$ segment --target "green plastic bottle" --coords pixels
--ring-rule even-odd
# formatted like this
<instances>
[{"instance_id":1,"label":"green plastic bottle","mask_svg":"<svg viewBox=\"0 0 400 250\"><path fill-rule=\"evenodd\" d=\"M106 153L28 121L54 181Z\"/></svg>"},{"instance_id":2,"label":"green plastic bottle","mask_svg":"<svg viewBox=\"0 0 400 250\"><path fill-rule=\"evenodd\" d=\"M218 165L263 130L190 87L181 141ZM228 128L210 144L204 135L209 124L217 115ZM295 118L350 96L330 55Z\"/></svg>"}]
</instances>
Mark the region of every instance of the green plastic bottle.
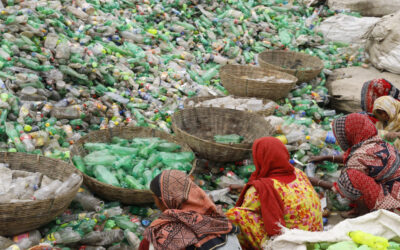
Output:
<instances>
[{"instance_id":1,"label":"green plastic bottle","mask_svg":"<svg viewBox=\"0 0 400 250\"><path fill-rule=\"evenodd\" d=\"M130 175L126 175L125 178L125 182L128 186L129 188L142 190L146 188L136 179L132 176Z\"/></svg>"},{"instance_id":2,"label":"green plastic bottle","mask_svg":"<svg viewBox=\"0 0 400 250\"><path fill-rule=\"evenodd\" d=\"M118 180L115 175L110 172L107 168L101 165L95 167L93 172L96 179L104 183L119 187L121 186Z\"/></svg>"},{"instance_id":3,"label":"green plastic bottle","mask_svg":"<svg viewBox=\"0 0 400 250\"><path fill-rule=\"evenodd\" d=\"M100 151L96 151L85 156L84 158L84 162L88 165L95 165L112 166L117 159L117 157L110 154L111 153L107 150L102 150Z\"/></svg>"},{"instance_id":4,"label":"green plastic bottle","mask_svg":"<svg viewBox=\"0 0 400 250\"><path fill-rule=\"evenodd\" d=\"M138 225L130 221L129 217L125 216L116 216L118 217L114 217L115 224L120 228L125 230L127 229L132 232L135 233L137 231L138 227Z\"/></svg>"},{"instance_id":5,"label":"green plastic bottle","mask_svg":"<svg viewBox=\"0 0 400 250\"><path fill-rule=\"evenodd\" d=\"M76 168L82 172L86 174L86 167L84 162L81 156L77 155L73 156L72 160Z\"/></svg>"},{"instance_id":6,"label":"green plastic bottle","mask_svg":"<svg viewBox=\"0 0 400 250\"><path fill-rule=\"evenodd\" d=\"M121 146L125 146L129 145L129 140L117 137L113 137L111 141L113 144L117 144Z\"/></svg>"},{"instance_id":7,"label":"green plastic bottle","mask_svg":"<svg viewBox=\"0 0 400 250\"><path fill-rule=\"evenodd\" d=\"M93 231L97 223L96 220L92 219L87 219L89 220L84 220L79 226L77 230L78 232L82 232L84 234L80 235L82 236L89 233Z\"/></svg>"},{"instance_id":8,"label":"green plastic bottle","mask_svg":"<svg viewBox=\"0 0 400 250\"><path fill-rule=\"evenodd\" d=\"M144 187L145 185L148 189L150 185L150 181L151 182L153 178L152 175L152 171L148 169L144 171L142 176L143 178L144 184L143 182Z\"/></svg>"},{"instance_id":9,"label":"green plastic bottle","mask_svg":"<svg viewBox=\"0 0 400 250\"><path fill-rule=\"evenodd\" d=\"M215 134L214 139L217 143L230 144L237 144L242 142L244 138L242 136L235 134L230 134L228 135L216 135Z\"/></svg>"},{"instance_id":10,"label":"green plastic bottle","mask_svg":"<svg viewBox=\"0 0 400 250\"><path fill-rule=\"evenodd\" d=\"M151 144L147 146L142 148L139 152L139 156L141 156L143 158L148 159L151 154L155 151L158 145L158 142L155 142L151 143Z\"/></svg>"},{"instance_id":11,"label":"green plastic bottle","mask_svg":"<svg viewBox=\"0 0 400 250\"><path fill-rule=\"evenodd\" d=\"M251 175L255 170L255 165L248 165L246 166L241 166L238 171L239 176L245 178L249 178Z\"/></svg>"},{"instance_id":12,"label":"green plastic bottle","mask_svg":"<svg viewBox=\"0 0 400 250\"><path fill-rule=\"evenodd\" d=\"M137 155L139 150L136 148L125 147L115 144L111 144L113 145L108 145L107 148L108 148L110 153L114 155L123 156L135 156Z\"/></svg>"},{"instance_id":13,"label":"green plastic bottle","mask_svg":"<svg viewBox=\"0 0 400 250\"><path fill-rule=\"evenodd\" d=\"M177 144L168 142L164 143L160 143L157 147L157 150L163 152L174 152L182 148L181 147L181 146Z\"/></svg>"},{"instance_id":14,"label":"green plastic bottle","mask_svg":"<svg viewBox=\"0 0 400 250\"><path fill-rule=\"evenodd\" d=\"M192 164L189 162L184 162L168 161L170 162L166 162L165 165L167 168L165 169L174 170L187 171L187 172L191 170L192 168Z\"/></svg>"},{"instance_id":15,"label":"green plastic bottle","mask_svg":"<svg viewBox=\"0 0 400 250\"><path fill-rule=\"evenodd\" d=\"M144 160L140 160L139 163L136 164L132 170L132 175L136 178L137 178L141 177L146 167L146 161Z\"/></svg>"},{"instance_id":16,"label":"green plastic bottle","mask_svg":"<svg viewBox=\"0 0 400 250\"><path fill-rule=\"evenodd\" d=\"M107 148L107 144L105 143L85 143L84 145L84 149L89 150L87 151L91 152L97 151L104 150Z\"/></svg>"},{"instance_id":17,"label":"green plastic bottle","mask_svg":"<svg viewBox=\"0 0 400 250\"><path fill-rule=\"evenodd\" d=\"M170 162L191 162L193 161L195 157L193 153L194 152L182 152L176 153L164 152L160 152L161 161L165 164L169 163Z\"/></svg>"},{"instance_id":18,"label":"green plastic bottle","mask_svg":"<svg viewBox=\"0 0 400 250\"><path fill-rule=\"evenodd\" d=\"M154 152L154 154L153 152L147 160L146 163L146 167L150 169L151 169L155 166L161 161L161 158L158 152Z\"/></svg>"},{"instance_id":19,"label":"green plastic bottle","mask_svg":"<svg viewBox=\"0 0 400 250\"><path fill-rule=\"evenodd\" d=\"M113 168L115 169L119 169L123 168L124 170L128 169L126 170L132 169L132 157L130 156L125 156L121 158L119 158L115 163L114 161Z\"/></svg>"}]
</instances>

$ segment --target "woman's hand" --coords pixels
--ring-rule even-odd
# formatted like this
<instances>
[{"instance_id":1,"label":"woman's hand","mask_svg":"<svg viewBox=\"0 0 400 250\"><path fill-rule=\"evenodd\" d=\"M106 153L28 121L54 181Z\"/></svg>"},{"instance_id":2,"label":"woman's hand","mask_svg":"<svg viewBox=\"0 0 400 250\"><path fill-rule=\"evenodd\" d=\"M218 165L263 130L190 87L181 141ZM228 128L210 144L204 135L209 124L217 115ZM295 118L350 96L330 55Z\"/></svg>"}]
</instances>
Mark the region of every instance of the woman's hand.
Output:
<instances>
[{"instance_id":1,"label":"woman's hand","mask_svg":"<svg viewBox=\"0 0 400 250\"><path fill-rule=\"evenodd\" d=\"M318 186L326 189L330 189L333 188L333 183L326 181L324 181L318 178L314 177L308 177L308 178L313 186Z\"/></svg>"},{"instance_id":2,"label":"woman's hand","mask_svg":"<svg viewBox=\"0 0 400 250\"><path fill-rule=\"evenodd\" d=\"M237 192L241 192L243 190L244 186L245 185L233 184L228 187L232 190L236 190Z\"/></svg>"},{"instance_id":3,"label":"woman's hand","mask_svg":"<svg viewBox=\"0 0 400 250\"><path fill-rule=\"evenodd\" d=\"M309 162L316 163L320 163L324 161L330 160L330 158L326 156L312 156L311 158L310 156Z\"/></svg>"},{"instance_id":4,"label":"woman's hand","mask_svg":"<svg viewBox=\"0 0 400 250\"><path fill-rule=\"evenodd\" d=\"M399 139L400 133L396 132L390 132L388 133L384 136L384 138L385 140L393 142L391 141L393 141L397 139L398 137Z\"/></svg>"}]
</instances>

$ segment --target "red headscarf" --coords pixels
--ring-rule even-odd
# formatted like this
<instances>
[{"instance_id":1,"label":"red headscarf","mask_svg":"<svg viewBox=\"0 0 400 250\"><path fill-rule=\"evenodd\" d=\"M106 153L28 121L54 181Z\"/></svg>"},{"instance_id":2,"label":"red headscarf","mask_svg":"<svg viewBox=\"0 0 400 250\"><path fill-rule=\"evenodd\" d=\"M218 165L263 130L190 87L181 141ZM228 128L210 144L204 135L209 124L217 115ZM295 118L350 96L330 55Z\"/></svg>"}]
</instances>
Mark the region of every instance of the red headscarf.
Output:
<instances>
[{"instance_id":1,"label":"red headscarf","mask_svg":"<svg viewBox=\"0 0 400 250\"><path fill-rule=\"evenodd\" d=\"M240 206L242 203L246 192L249 187L254 186L259 195L261 204L261 213L268 236L272 236L280 233L280 229L278 224L285 226L284 215L284 209L283 202L279 194L273 184L273 179L277 180L283 183L288 184L296 179L295 170L293 166L289 163L290 157L287 149L281 141L273 137L265 137L256 140L253 145L253 159L256 169L252 174L248 182L244 188L235 206Z\"/></svg>"},{"instance_id":2,"label":"red headscarf","mask_svg":"<svg viewBox=\"0 0 400 250\"><path fill-rule=\"evenodd\" d=\"M370 120L367 115L357 113L353 113L336 119L333 123L333 131L336 138L341 148L345 151L344 156L344 162L346 162L349 155L352 147L360 143L377 135L377 130L374 124Z\"/></svg>"}]
</instances>

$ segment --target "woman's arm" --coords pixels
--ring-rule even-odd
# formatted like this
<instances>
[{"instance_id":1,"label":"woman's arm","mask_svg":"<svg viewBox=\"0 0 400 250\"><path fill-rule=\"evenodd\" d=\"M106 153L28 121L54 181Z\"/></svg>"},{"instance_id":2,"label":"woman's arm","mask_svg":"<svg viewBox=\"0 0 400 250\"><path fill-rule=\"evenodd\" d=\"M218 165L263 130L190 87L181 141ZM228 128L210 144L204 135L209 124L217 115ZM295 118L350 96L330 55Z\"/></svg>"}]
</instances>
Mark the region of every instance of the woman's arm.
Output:
<instances>
[{"instance_id":1,"label":"woman's arm","mask_svg":"<svg viewBox=\"0 0 400 250\"><path fill-rule=\"evenodd\" d=\"M310 157L310 158L309 162L318 163L325 161L330 161L336 163L343 163L343 155L329 155L327 156L316 156Z\"/></svg>"},{"instance_id":2,"label":"woman's arm","mask_svg":"<svg viewBox=\"0 0 400 250\"><path fill-rule=\"evenodd\" d=\"M310 181L313 186L317 186L327 189L331 189L333 187L333 183L326 181L324 181L318 178L312 177L308 177Z\"/></svg>"}]
</instances>

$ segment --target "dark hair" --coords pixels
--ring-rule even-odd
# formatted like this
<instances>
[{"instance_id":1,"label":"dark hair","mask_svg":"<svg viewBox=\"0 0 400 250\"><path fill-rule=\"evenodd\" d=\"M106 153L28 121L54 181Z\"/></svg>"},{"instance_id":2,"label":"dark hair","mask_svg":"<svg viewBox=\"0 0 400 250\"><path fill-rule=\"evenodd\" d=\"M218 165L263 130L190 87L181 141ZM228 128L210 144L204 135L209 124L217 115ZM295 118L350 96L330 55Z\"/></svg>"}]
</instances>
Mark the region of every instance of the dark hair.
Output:
<instances>
[{"instance_id":1,"label":"dark hair","mask_svg":"<svg viewBox=\"0 0 400 250\"><path fill-rule=\"evenodd\" d=\"M161 194L160 183L161 174L159 174L151 181L150 185L150 189L157 197L161 198Z\"/></svg>"}]
</instances>

